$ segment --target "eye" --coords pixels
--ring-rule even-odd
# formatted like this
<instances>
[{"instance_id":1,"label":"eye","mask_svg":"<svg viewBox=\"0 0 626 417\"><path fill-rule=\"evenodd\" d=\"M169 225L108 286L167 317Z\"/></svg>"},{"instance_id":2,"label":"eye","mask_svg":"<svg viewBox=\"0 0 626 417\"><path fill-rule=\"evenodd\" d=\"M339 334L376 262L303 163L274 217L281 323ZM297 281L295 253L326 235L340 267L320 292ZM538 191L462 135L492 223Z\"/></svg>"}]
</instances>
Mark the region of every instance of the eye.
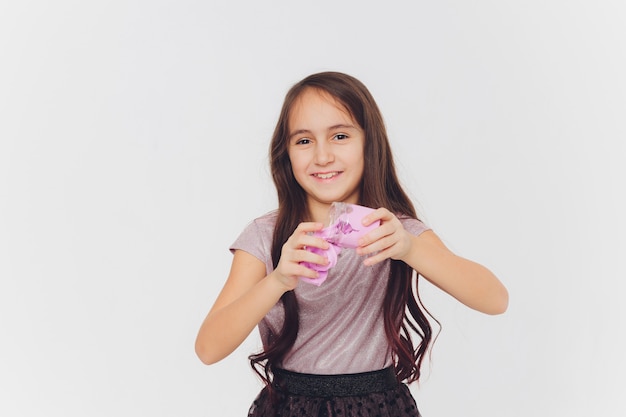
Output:
<instances>
[{"instance_id":1,"label":"eye","mask_svg":"<svg viewBox=\"0 0 626 417\"><path fill-rule=\"evenodd\" d=\"M343 140L348 138L348 135L341 133L334 135L334 139L339 140Z\"/></svg>"},{"instance_id":2,"label":"eye","mask_svg":"<svg viewBox=\"0 0 626 417\"><path fill-rule=\"evenodd\" d=\"M299 138L301 139L297 139L295 142L296 145L305 145L310 143L312 141L308 138Z\"/></svg>"}]
</instances>

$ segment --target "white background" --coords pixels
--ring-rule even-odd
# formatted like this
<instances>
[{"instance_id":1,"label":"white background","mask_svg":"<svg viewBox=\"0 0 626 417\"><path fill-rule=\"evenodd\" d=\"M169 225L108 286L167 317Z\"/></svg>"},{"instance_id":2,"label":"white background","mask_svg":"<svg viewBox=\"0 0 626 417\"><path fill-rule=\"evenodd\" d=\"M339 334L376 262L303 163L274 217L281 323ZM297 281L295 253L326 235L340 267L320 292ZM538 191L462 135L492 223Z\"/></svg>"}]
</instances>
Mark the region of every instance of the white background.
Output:
<instances>
[{"instance_id":1,"label":"white background","mask_svg":"<svg viewBox=\"0 0 626 417\"><path fill-rule=\"evenodd\" d=\"M622 1L326 1L310 2L112 1L2 2L0 17L0 416L243 416L260 387L245 358L260 346L256 332L231 356L210 368L201 364L192 350L197 330L226 277L231 259L227 247L251 219L275 207L274 189L268 173L267 146L285 91L303 76L322 70L342 70L364 81L378 101L388 126L400 176L424 218L456 253L487 265L510 290L510 308L504 316L490 317L473 311L425 284L422 299L444 326L421 384L412 387L423 416L624 416L625 255L626 59L626 7Z\"/></svg>"}]
</instances>

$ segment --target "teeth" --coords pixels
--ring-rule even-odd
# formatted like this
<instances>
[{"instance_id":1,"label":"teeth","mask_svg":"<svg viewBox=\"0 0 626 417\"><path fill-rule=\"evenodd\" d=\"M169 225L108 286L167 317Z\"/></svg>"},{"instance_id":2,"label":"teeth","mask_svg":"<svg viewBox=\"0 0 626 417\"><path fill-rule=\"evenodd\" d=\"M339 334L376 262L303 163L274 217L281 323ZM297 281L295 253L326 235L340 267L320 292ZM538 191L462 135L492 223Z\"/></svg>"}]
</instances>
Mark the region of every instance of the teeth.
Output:
<instances>
[{"instance_id":1,"label":"teeth","mask_svg":"<svg viewBox=\"0 0 626 417\"><path fill-rule=\"evenodd\" d=\"M317 177L323 179L328 179L333 177L337 174L335 173L328 173L324 174L316 174Z\"/></svg>"}]
</instances>

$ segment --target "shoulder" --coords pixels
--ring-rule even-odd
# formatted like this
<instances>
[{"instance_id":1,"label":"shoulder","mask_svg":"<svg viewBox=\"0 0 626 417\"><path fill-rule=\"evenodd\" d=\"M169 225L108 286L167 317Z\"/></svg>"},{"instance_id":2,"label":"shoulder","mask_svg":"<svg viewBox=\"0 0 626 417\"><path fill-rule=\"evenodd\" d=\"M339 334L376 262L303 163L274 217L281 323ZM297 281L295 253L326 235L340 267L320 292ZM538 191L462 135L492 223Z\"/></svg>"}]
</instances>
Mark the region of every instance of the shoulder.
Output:
<instances>
[{"instance_id":1,"label":"shoulder","mask_svg":"<svg viewBox=\"0 0 626 417\"><path fill-rule=\"evenodd\" d=\"M253 227L260 231L266 232L269 231L272 233L275 227L277 218L278 210L273 210L258 217L253 220L248 224L247 228Z\"/></svg>"},{"instance_id":2,"label":"shoulder","mask_svg":"<svg viewBox=\"0 0 626 417\"><path fill-rule=\"evenodd\" d=\"M261 216L256 218L248 223L235 241L229 248L233 253L236 249L242 249L262 259L264 253L269 253L270 249L277 217L277 211L270 211Z\"/></svg>"}]
</instances>

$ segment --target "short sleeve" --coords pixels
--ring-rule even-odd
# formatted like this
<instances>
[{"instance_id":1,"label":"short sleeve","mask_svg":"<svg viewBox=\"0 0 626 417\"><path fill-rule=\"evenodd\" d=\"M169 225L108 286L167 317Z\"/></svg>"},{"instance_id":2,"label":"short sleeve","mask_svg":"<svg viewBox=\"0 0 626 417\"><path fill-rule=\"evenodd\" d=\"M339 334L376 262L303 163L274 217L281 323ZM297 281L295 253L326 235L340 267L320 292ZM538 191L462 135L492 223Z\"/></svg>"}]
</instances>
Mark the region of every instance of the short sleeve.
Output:
<instances>
[{"instance_id":1,"label":"short sleeve","mask_svg":"<svg viewBox=\"0 0 626 417\"><path fill-rule=\"evenodd\" d=\"M248 224L234 242L230 245L229 250L233 253L237 250L242 250L249 253L263 262L266 266L268 273L272 271L271 252L271 248L273 232L273 223L269 217L265 216L254 220Z\"/></svg>"},{"instance_id":2,"label":"short sleeve","mask_svg":"<svg viewBox=\"0 0 626 417\"><path fill-rule=\"evenodd\" d=\"M401 222L406 230L413 235L418 236L424 232L432 229L426 225L421 221L417 219L411 218L405 217L407 218L400 218Z\"/></svg>"}]
</instances>

